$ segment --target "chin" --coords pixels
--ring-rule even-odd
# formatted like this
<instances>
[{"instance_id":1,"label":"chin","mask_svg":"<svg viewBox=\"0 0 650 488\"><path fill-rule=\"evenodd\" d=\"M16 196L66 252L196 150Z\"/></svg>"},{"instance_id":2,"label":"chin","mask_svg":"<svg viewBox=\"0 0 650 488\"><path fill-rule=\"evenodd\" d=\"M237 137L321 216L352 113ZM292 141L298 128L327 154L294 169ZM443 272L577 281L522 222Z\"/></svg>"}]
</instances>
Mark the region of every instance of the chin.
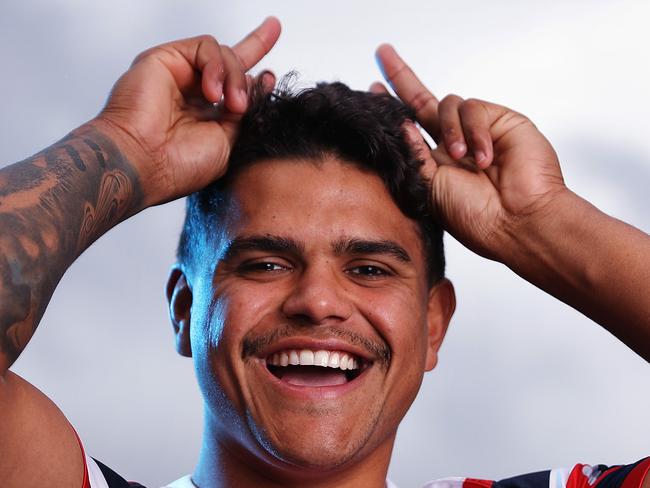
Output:
<instances>
[{"instance_id":1,"label":"chin","mask_svg":"<svg viewBox=\"0 0 650 488\"><path fill-rule=\"evenodd\" d=\"M309 469L328 470L335 470L346 465L356 457L360 450L361 446L355 446L348 444L344 446L333 445L318 445L313 443L302 448L295 448L298 446L294 446L284 451L284 461L290 464Z\"/></svg>"},{"instance_id":2,"label":"chin","mask_svg":"<svg viewBox=\"0 0 650 488\"><path fill-rule=\"evenodd\" d=\"M369 425L362 422L356 423L352 427L328 424L328 426L313 421L299 422L295 429L285 427L271 440L261 435L258 429L256 435L258 441L267 452L282 465L289 470L297 468L306 476L311 472L322 475L323 471L337 471L355 463L364 458L371 447L370 437L373 430L374 422Z\"/></svg>"}]
</instances>

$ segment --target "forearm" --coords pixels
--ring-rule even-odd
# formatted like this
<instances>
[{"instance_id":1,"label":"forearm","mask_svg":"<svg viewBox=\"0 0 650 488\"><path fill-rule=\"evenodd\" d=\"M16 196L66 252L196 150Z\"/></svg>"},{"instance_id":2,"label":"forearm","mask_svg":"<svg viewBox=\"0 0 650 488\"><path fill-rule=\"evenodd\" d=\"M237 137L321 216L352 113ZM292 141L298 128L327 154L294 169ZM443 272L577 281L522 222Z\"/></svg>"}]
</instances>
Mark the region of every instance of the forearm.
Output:
<instances>
[{"instance_id":1,"label":"forearm","mask_svg":"<svg viewBox=\"0 0 650 488\"><path fill-rule=\"evenodd\" d=\"M641 231L603 213L586 201L568 191L561 195L547 208L544 216L533 225L528 224L514 231L512 237L518 242L517 251L506 263L518 274L581 312L607 329L645 359L650 360L650 237Z\"/></svg>"},{"instance_id":2,"label":"forearm","mask_svg":"<svg viewBox=\"0 0 650 488\"><path fill-rule=\"evenodd\" d=\"M93 125L86 124L47 149L26 160L3 168L0 172L0 372L4 373L24 348L35 330L57 284L69 266L90 244L117 223L140 210L143 198L136 170L113 142Z\"/></svg>"}]
</instances>

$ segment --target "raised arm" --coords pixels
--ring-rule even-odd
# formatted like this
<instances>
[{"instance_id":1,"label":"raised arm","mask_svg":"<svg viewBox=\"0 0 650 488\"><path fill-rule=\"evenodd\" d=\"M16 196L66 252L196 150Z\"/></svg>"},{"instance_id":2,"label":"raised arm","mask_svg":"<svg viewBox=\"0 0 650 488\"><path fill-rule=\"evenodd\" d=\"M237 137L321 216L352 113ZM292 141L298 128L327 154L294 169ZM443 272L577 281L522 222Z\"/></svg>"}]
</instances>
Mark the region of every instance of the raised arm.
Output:
<instances>
[{"instance_id":1,"label":"raised arm","mask_svg":"<svg viewBox=\"0 0 650 488\"><path fill-rule=\"evenodd\" d=\"M0 169L0 478L2 486L72 486L62 480L78 476L78 464L72 462L79 453L73 431L57 408L37 390L8 370L31 338L62 275L78 256L101 235L120 222L149 206L166 202L198 190L223 174L240 117L246 108L251 80L246 74L273 46L281 32L277 19L269 18L233 48L219 45L213 37L205 36L168 43L143 52L116 84L105 107L99 115L47 149L28 159ZM266 71L262 76L264 85L274 86L274 76Z\"/></svg>"},{"instance_id":2,"label":"raised arm","mask_svg":"<svg viewBox=\"0 0 650 488\"><path fill-rule=\"evenodd\" d=\"M144 208L181 197L203 187L223 173L236 130L237 119L247 106L247 81L245 72L260 60L273 45L279 33L279 23L270 18L233 49L220 45L208 35L162 45L141 53L115 86L106 106L98 116L47 149L26 160L0 169L0 352L0 372L6 371L29 341L58 282L67 268L90 244L113 226ZM217 109L211 104L222 99L224 107Z\"/></svg>"},{"instance_id":3,"label":"raised arm","mask_svg":"<svg viewBox=\"0 0 650 488\"><path fill-rule=\"evenodd\" d=\"M528 118L505 107L474 99L465 100L455 95L448 96L440 101L424 86L391 46L382 45L376 53L386 78L401 99L415 110L419 123L438 143L438 147L430 152L415 125L408 129L414 145L425 160L424 170L430 179L433 206L448 231L467 247L481 255L504 263L522 277L578 310L607 329L646 360L650 359L650 235L605 214L565 186L556 154L550 144ZM383 90L378 83L372 89Z\"/></svg>"}]
</instances>

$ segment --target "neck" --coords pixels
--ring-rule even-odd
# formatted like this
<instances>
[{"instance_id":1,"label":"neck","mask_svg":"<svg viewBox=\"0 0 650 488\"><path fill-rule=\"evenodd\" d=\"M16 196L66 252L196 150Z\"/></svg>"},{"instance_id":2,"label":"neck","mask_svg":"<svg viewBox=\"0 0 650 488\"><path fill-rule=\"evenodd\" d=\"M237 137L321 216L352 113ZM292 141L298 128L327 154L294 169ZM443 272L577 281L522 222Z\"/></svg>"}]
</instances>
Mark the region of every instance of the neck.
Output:
<instances>
[{"instance_id":1,"label":"neck","mask_svg":"<svg viewBox=\"0 0 650 488\"><path fill-rule=\"evenodd\" d=\"M373 451L356 461L349 462L343 467L339 467L329 470L325 468L305 468L292 465L276 459L266 452L258 456L264 449L260 446L255 447L258 452L252 452L225 431L223 427L210 420L210 414L206 412L206 417L203 434L203 441L198 464L192 476L193 483L200 488L231 488L245 486L253 486L262 488L298 487L309 486L315 488L349 488L361 486L371 488L385 488L385 482L396 432L379 444Z\"/></svg>"}]
</instances>

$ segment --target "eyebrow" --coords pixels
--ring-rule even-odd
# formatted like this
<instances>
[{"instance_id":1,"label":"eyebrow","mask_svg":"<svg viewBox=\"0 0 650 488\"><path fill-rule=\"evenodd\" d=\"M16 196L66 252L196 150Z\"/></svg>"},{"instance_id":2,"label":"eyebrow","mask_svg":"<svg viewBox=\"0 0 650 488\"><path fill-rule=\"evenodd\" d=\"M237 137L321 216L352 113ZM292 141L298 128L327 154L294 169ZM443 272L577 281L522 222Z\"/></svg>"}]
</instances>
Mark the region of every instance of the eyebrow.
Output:
<instances>
[{"instance_id":1,"label":"eyebrow","mask_svg":"<svg viewBox=\"0 0 650 488\"><path fill-rule=\"evenodd\" d=\"M297 255L302 254L304 250L304 246L300 243L290 238L272 235L255 235L251 236L234 238L227 247L223 255L223 260L227 260L244 251L254 250L258 251L269 252L287 253Z\"/></svg>"},{"instance_id":2,"label":"eyebrow","mask_svg":"<svg viewBox=\"0 0 650 488\"><path fill-rule=\"evenodd\" d=\"M411 258L404 248L392 241L388 240L370 240L354 238L344 238L334 243L333 248L335 255L339 256L343 254L358 254L389 255L403 262L411 262Z\"/></svg>"},{"instance_id":3,"label":"eyebrow","mask_svg":"<svg viewBox=\"0 0 650 488\"><path fill-rule=\"evenodd\" d=\"M223 255L223 260L227 260L244 251L250 251L275 252L285 254L304 255L304 244L291 238L273 235L254 235L245 237L236 237L230 242ZM336 257L344 254L361 255L388 255L402 262L411 262L411 258L405 249L394 241L353 238L346 237L338 240L331 246Z\"/></svg>"}]
</instances>

